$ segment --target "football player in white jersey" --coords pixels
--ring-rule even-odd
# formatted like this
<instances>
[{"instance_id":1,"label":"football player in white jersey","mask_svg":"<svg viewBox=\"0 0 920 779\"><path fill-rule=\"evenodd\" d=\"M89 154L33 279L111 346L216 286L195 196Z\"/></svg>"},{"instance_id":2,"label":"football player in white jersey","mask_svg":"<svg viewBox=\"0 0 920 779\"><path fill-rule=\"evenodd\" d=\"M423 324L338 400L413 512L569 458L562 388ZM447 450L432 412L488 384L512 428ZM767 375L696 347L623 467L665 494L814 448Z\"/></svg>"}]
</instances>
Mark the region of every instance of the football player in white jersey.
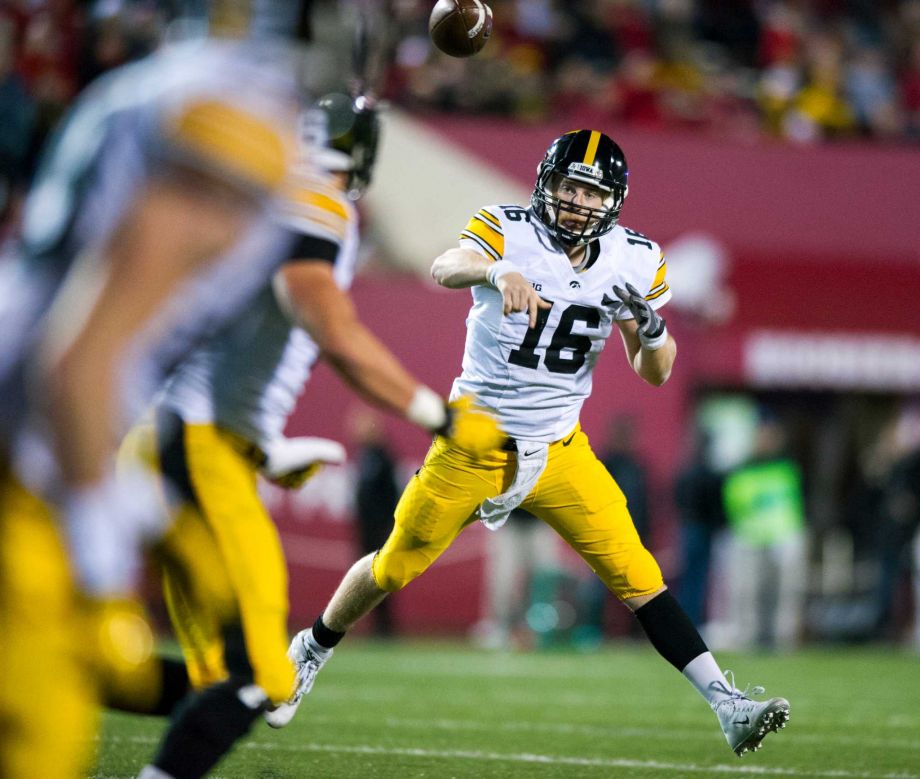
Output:
<instances>
[{"instance_id":1,"label":"football player in white jersey","mask_svg":"<svg viewBox=\"0 0 920 779\"><path fill-rule=\"evenodd\" d=\"M140 473L122 482L114 476L115 445L137 401L146 402L156 376L183 342L206 330L213 318L229 310L266 267L228 268L213 262L266 212L292 161L299 96L293 73L266 61L246 43L204 42L165 51L96 81L81 98L50 143L26 203L22 232L2 264L0 372L0 665L5 671L0 693L0 776L72 779L83 775L92 748L99 687L131 679L152 648L152 635L131 598L142 538L161 518L155 485ZM220 272L232 273L235 285L219 284Z\"/></svg>"},{"instance_id":2,"label":"football player in white jersey","mask_svg":"<svg viewBox=\"0 0 920 779\"><path fill-rule=\"evenodd\" d=\"M122 447L123 461L150 463L177 492L172 525L156 548L170 617L184 655L186 675L179 664L161 658L159 675L166 682L157 690L136 690L109 698L111 706L141 713L174 714L153 761L141 771L141 779L195 779L205 775L247 730L264 709L287 700L294 690L295 669L287 654L287 573L278 533L257 493L258 473L289 489L302 485L321 463L343 463L345 450L338 442L315 438L285 439L282 431L316 359L323 353L362 395L408 415L412 398L433 394L412 378L356 318L346 292L352 281L358 250L357 214L353 202L370 180L379 131L373 99L362 96L347 105L351 128L324 153L316 153L316 136L326 122L313 126L309 116L300 124L311 137L310 156L338 174L301 182L298 197L287 197L282 219L292 235L289 247L238 245L234 252L284 251L285 261L274 284L266 284L242 316L210 339L175 368L155 403L152 423L136 425ZM484 433L487 449L503 438L494 422L482 415L461 413L474 437L449 434L459 447L475 452ZM416 419L432 429L448 422L443 400L437 399L434 419ZM292 318L310 331L293 327Z\"/></svg>"},{"instance_id":3,"label":"football player in white jersey","mask_svg":"<svg viewBox=\"0 0 920 779\"><path fill-rule=\"evenodd\" d=\"M655 648L691 682L714 709L729 745L737 755L759 748L766 734L785 725L790 709L785 698L756 702L730 684L689 619L665 587L658 564L642 544L632 522L623 493L595 455L578 421L581 405L591 392L593 366L614 329L620 334L630 367L649 384L659 386L669 378L677 348L658 311L670 298L664 259L658 245L644 235L616 224L628 191L626 159L618 146L602 132L579 129L555 139L540 164L530 207L490 205L478 211L461 234L460 245L435 259L431 276L447 288L471 288L473 299L461 372L452 393L474 395L494 414L510 437L502 448L472 458L441 437L436 438L422 467L405 490L395 512L395 529L381 550L355 563L314 625L296 634L289 651L299 664L300 689L291 704L276 713L276 724L287 722L344 633L387 594L403 587L427 569L467 525L479 519L494 530L518 505L550 525L573 547L618 598L634 612Z\"/></svg>"}]
</instances>

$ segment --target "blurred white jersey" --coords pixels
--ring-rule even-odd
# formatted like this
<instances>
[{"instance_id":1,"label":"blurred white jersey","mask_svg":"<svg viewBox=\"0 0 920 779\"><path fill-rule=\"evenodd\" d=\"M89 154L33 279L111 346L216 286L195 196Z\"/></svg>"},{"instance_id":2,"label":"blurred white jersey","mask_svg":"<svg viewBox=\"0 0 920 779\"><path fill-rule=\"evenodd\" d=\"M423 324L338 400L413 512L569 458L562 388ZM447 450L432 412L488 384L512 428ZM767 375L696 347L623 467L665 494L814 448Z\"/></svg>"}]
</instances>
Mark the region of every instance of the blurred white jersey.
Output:
<instances>
[{"instance_id":1,"label":"blurred white jersey","mask_svg":"<svg viewBox=\"0 0 920 779\"><path fill-rule=\"evenodd\" d=\"M487 284L472 287L473 304L467 319L467 335L461 375L454 381L451 397L469 393L494 412L502 428L514 439L548 443L558 440L575 428L584 400L591 394L593 368L617 320L633 318L613 292L613 286L635 285L656 310L670 299L671 293L665 280L666 264L659 245L640 234L620 226L589 244L586 266L580 271L574 270L567 256L531 210L518 206L486 206L473 217L459 238L461 247L477 251L493 261L512 261L543 299L552 303L552 309L540 311L536 327L530 329L527 311L503 315L502 294Z\"/></svg>"},{"instance_id":2,"label":"blurred white jersey","mask_svg":"<svg viewBox=\"0 0 920 779\"><path fill-rule=\"evenodd\" d=\"M212 424L227 429L260 446L281 435L319 353L318 347L304 330L294 327L280 307L269 282L262 290L243 315L183 362L168 381L157 403L173 410L188 424ZM339 192L330 187L321 200L316 199L311 208L302 210L296 226L308 240L298 240L289 254L292 261L310 260L319 245L316 241L333 243L332 252L323 250L324 257L334 262L333 276L342 290L351 287L358 255L358 227L355 207Z\"/></svg>"},{"instance_id":3,"label":"blurred white jersey","mask_svg":"<svg viewBox=\"0 0 920 779\"><path fill-rule=\"evenodd\" d=\"M101 260L99 252L148 181L173 164L206 171L262 196L240 243L273 249L228 257L205 266L181 286L137 340L121 365L119 384L120 424L124 429L148 402L169 371L193 348L237 316L284 259L292 236L279 218L286 219L288 195L277 195L289 178L296 148L295 133L299 98L294 68L281 64L280 55L246 43L197 41L173 47L103 77L83 93L48 147L25 206L21 235L0 267L4 285L0 316L0 455L18 439L42 442L41 421L23 433L23 423L34 403L28 380L52 302L67 298L66 284L74 267L90 268ZM43 463L28 462L20 470L46 470L35 482L50 478L47 446L27 446ZM56 304L50 316L66 326L68 316L80 316ZM293 184L293 199L302 197Z\"/></svg>"}]
</instances>

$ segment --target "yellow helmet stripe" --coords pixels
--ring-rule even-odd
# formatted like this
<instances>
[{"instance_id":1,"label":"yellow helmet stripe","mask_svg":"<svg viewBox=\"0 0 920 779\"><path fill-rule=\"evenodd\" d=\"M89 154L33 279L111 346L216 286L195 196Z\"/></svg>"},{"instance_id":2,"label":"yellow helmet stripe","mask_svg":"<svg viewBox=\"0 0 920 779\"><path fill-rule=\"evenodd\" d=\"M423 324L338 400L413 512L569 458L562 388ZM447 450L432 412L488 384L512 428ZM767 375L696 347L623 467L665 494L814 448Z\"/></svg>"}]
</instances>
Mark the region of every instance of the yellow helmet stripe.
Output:
<instances>
[{"instance_id":1,"label":"yellow helmet stripe","mask_svg":"<svg viewBox=\"0 0 920 779\"><path fill-rule=\"evenodd\" d=\"M601 133L598 131L591 131L583 163L587 165L593 165L595 160L596 155Z\"/></svg>"},{"instance_id":2,"label":"yellow helmet stripe","mask_svg":"<svg viewBox=\"0 0 920 779\"><path fill-rule=\"evenodd\" d=\"M253 13L252 4L249 0L210 0L209 7L209 34L214 37L243 38L251 30Z\"/></svg>"}]
</instances>

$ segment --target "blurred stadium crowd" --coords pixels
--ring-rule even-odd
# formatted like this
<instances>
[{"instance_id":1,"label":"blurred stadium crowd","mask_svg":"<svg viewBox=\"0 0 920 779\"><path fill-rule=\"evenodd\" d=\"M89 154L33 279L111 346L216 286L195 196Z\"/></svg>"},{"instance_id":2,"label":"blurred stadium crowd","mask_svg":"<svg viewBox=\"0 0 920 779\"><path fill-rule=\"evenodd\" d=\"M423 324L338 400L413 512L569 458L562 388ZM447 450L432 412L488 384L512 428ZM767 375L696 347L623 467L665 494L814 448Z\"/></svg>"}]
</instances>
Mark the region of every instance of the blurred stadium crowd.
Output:
<instances>
[{"instance_id":1,"label":"blurred stadium crowd","mask_svg":"<svg viewBox=\"0 0 920 779\"><path fill-rule=\"evenodd\" d=\"M581 117L648 128L673 127L754 141L769 136L800 144L851 137L903 143L920 139L920 0L581 0L494 0L494 38L480 56L463 61L435 53L427 36L428 0L396 0L393 4L393 60L386 91L391 100L412 108L487 113L530 122L576 110ZM0 163L5 187L27 178L42 140L75 94L101 72L147 53L156 43L173 4L163 0L5 0L0 7Z\"/></svg>"},{"instance_id":2,"label":"blurred stadium crowd","mask_svg":"<svg viewBox=\"0 0 920 779\"><path fill-rule=\"evenodd\" d=\"M425 32L430 3L405 0L396 3L401 26L390 87L392 99L412 106L507 115L524 121L589 109L600 126L615 122L651 128L678 127L712 134L755 140L767 136L800 143L855 137L902 141L920 138L920 1L874 2L867 0L626 0L496 0L493 4L496 33L482 54L467 61L432 55Z\"/></svg>"}]
</instances>

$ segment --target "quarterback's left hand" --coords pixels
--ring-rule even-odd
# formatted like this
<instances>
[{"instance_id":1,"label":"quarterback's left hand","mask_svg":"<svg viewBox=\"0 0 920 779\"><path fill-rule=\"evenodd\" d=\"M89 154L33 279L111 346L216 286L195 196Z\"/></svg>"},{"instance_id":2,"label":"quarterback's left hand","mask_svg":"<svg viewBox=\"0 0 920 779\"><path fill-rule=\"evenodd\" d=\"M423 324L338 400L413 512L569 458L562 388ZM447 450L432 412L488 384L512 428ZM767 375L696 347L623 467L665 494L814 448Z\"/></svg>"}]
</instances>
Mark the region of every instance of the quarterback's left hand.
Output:
<instances>
[{"instance_id":1,"label":"quarterback's left hand","mask_svg":"<svg viewBox=\"0 0 920 779\"><path fill-rule=\"evenodd\" d=\"M274 483L287 489L297 489L318 472L323 464L343 464L346 459L346 452L341 444L333 440L316 437L306 437L286 438L282 437L273 441L265 447L266 461L260 469L264 476Z\"/></svg>"},{"instance_id":2,"label":"quarterback's left hand","mask_svg":"<svg viewBox=\"0 0 920 779\"><path fill-rule=\"evenodd\" d=\"M649 349L657 349L664 345L667 339L667 333L664 319L655 311L641 293L631 283L626 283L626 290L614 285L613 290L623 303L631 312L638 325L638 336L643 347Z\"/></svg>"}]
</instances>

